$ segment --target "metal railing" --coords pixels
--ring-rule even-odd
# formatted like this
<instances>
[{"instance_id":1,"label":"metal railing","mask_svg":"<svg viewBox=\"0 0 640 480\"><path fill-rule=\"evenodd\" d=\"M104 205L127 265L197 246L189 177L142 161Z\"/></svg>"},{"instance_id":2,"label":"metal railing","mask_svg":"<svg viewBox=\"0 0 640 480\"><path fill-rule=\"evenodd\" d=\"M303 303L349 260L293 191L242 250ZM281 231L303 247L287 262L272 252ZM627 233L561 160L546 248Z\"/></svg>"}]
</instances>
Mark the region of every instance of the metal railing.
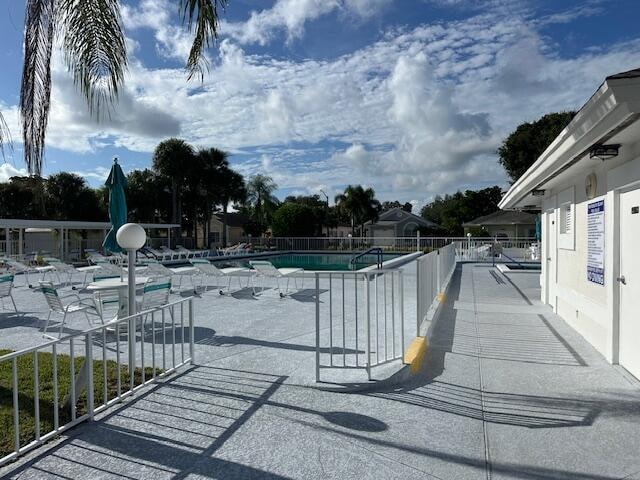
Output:
<instances>
[{"instance_id":1,"label":"metal railing","mask_svg":"<svg viewBox=\"0 0 640 480\"><path fill-rule=\"evenodd\" d=\"M454 242L456 253L456 257L458 261L482 262L498 262L502 261L509 262L523 262L540 261L540 243L535 239L528 238L518 239L496 239L490 238L480 239L468 238L463 240L457 240Z\"/></svg>"},{"instance_id":2,"label":"metal railing","mask_svg":"<svg viewBox=\"0 0 640 480\"><path fill-rule=\"evenodd\" d=\"M355 252L376 247L388 251L408 252L419 251L426 253L443 247L451 243L476 242L482 244L494 242L495 239L487 237L427 237L416 235L407 237L246 237L241 240L242 243L251 244L254 250L284 250L307 251L319 250L324 251L342 251ZM499 242L507 245L530 244L536 241L532 238L515 238L506 240L500 239Z\"/></svg>"},{"instance_id":3,"label":"metal railing","mask_svg":"<svg viewBox=\"0 0 640 480\"><path fill-rule=\"evenodd\" d=\"M0 366L6 362L11 362L11 383L0 387L12 392L12 409L13 425L4 431L3 435L13 436L14 451L0 459L1 466L83 421L92 420L94 415L121 401L146 385L173 372L182 366L194 362L194 323L193 296L152 309L27 349L10 353L0 357ZM40 399L43 392L52 392L51 404ZM32 412L33 430L23 420ZM26 390L32 390L32 400ZM26 378L29 385L20 382ZM67 373L61 370L67 366ZM66 392L66 399L61 398Z\"/></svg>"},{"instance_id":4,"label":"metal railing","mask_svg":"<svg viewBox=\"0 0 640 480\"><path fill-rule=\"evenodd\" d=\"M349 265L352 267L356 265L359 259L360 259L367 255L374 254L376 255L376 265L378 269L382 268L383 258L383 249L378 247L374 247L362 252L357 254L352 257L349 261Z\"/></svg>"},{"instance_id":5,"label":"metal railing","mask_svg":"<svg viewBox=\"0 0 640 480\"><path fill-rule=\"evenodd\" d=\"M438 250L422 256L417 259L417 273L416 288L417 310L417 322L416 335L421 335L421 326L429 318L433 308L436 304L437 296L441 293L454 269L456 264L456 253L453 243Z\"/></svg>"},{"instance_id":6,"label":"metal railing","mask_svg":"<svg viewBox=\"0 0 640 480\"><path fill-rule=\"evenodd\" d=\"M320 373L322 369L363 369L371 380L371 368L402 358L404 354L404 282L403 271L399 269L384 269L361 272L315 272L316 323L316 381L320 381Z\"/></svg>"}]
</instances>

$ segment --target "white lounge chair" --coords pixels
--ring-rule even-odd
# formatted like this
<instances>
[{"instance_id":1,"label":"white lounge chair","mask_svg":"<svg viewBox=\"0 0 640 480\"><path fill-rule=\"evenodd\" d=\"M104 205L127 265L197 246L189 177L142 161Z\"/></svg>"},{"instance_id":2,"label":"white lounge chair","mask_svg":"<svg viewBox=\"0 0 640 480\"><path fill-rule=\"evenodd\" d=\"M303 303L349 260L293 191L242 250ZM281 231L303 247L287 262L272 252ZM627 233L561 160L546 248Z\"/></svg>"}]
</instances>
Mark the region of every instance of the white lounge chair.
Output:
<instances>
[{"instance_id":1,"label":"white lounge chair","mask_svg":"<svg viewBox=\"0 0 640 480\"><path fill-rule=\"evenodd\" d=\"M0 275L0 302L4 310L4 298L9 297L13 305L15 311L18 312L15 301L12 295L12 291L14 278L13 274L4 273Z\"/></svg>"},{"instance_id":2,"label":"white lounge chair","mask_svg":"<svg viewBox=\"0 0 640 480\"><path fill-rule=\"evenodd\" d=\"M151 260L147 260L142 263L146 266L145 275L152 277L161 276L174 278L178 279L177 287L181 287L183 278L186 276L190 277L193 287L193 281L192 276L197 270L192 266L177 267L169 268L158 262Z\"/></svg>"},{"instance_id":3,"label":"white lounge chair","mask_svg":"<svg viewBox=\"0 0 640 480\"><path fill-rule=\"evenodd\" d=\"M25 281L25 285L31 288L32 286L29 274L38 274L42 273L42 280L44 280L44 276L45 272L42 272L37 269L17 260L6 257L2 257L0 260L0 264L5 265L14 275L23 274ZM51 271L55 269L52 267L47 267Z\"/></svg>"},{"instance_id":4,"label":"white lounge chair","mask_svg":"<svg viewBox=\"0 0 640 480\"><path fill-rule=\"evenodd\" d=\"M58 291L51 282L44 282L40 281L40 289L44 295L49 307L49 312L43 332L43 336L48 338L57 339L47 333L47 331L52 313L64 315L59 329L58 338L61 336L68 315L77 312L83 312L89 324L91 324L88 314L96 315L102 322L102 317L92 298L81 299L78 294L73 293L62 296L59 295ZM71 297L75 298L75 300L64 305L62 300Z\"/></svg>"},{"instance_id":5,"label":"white lounge chair","mask_svg":"<svg viewBox=\"0 0 640 480\"><path fill-rule=\"evenodd\" d=\"M74 274L77 273L85 273L83 272L78 272L73 265L67 264L56 258L51 257L47 257L43 259L47 264L55 269L55 273L57 278L60 285L66 286L70 285ZM66 281L61 281L66 278Z\"/></svg>"},{"instance_id":6,"label":"white lounge chair","mask_svg":"<svg viewBox=\"0 0 640 480\"><path fill-rule=\"evenodd\" d=\"M166 253L162 251L155 249L151 247L145 247L145 251L152 254L155 258L155 259L159 261L170 260L172 259L173 255L172 253Z\"/></svg>"},{"instance_id":7,"label":"white lounge chair","mask_svg":"<svg viewBox=\"0 0 640 480\"><path fill-rule=\"evenodd\" d=\"M226 292L230 294L231 288L231 281L233 277L237 277L239 286L242 290L241 276L246 276L250 279L250 270L244 267L235 267L219 268L217 267L207 259L192 259L191 264L197 269L197 273L193 276L199 278L200 282L199 287L203 285L206 278L224 278L228 279ZM194 291L198 290L192 277L192 281L194 284ZM219 292L222 296L225 292L221 288ZM246 275L239 275L243 273ZM205 293L207 289L205 286Z\"/></svg>"},{"instance_id":8,"label":"white lounge chair","mask_svg":"<svg viewBox=\"0 0 640 480\"><path fill-rule=\"evenodd\" d=\"M268 278L272 278L276 280L276 284L279 295L282 299L288 292L290 278L294 278L295 286L298 290L297 282L297 278L304 273L304 269L300 268L276 268L271 262L265 261L255 260L249 262L255 272L254 277L260 277L264 279ZM280 279L286 279L286 283L285 292L283 293L280 286ZM256 295L256 286L254 280L253 287L253 294ZM304 284L304 277L302 277L302 284L300 288L302 288ZM264 281L260 293L264 292Z\"/></svg>"}]
</instances>

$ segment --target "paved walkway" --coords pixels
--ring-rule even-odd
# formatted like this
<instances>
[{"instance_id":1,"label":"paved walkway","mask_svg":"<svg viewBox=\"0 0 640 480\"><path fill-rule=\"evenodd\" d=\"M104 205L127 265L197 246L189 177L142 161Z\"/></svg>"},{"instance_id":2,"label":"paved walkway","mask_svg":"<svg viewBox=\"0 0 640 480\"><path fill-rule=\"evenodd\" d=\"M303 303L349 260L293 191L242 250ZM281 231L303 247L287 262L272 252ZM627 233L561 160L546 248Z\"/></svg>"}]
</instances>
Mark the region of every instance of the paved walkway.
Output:
<instances>
[{"instance_id":1,"label":"paved walkway","mask_svg":"<svg viewBox=\"0 0 640 480\"><path fill-rule=\"evenodd\" d=\"M435 328L424 372L407 384L355 394L320 391L304 385L299 374L313 364L313 331L292 333L278 324L279 338L267 344L261 342L213 359L172 378L92 423L83 425L46 451L42 450L0 472L8 478L114 478L327 479L487 479L640 479L640 388L617 368L610 366L586 342L538 301L537 276L526 273L505 276L488 266L469 264L460 267L454 278L443 314ZM199 348L216 348L215 341Z\"/></svg>"}]
</instances>

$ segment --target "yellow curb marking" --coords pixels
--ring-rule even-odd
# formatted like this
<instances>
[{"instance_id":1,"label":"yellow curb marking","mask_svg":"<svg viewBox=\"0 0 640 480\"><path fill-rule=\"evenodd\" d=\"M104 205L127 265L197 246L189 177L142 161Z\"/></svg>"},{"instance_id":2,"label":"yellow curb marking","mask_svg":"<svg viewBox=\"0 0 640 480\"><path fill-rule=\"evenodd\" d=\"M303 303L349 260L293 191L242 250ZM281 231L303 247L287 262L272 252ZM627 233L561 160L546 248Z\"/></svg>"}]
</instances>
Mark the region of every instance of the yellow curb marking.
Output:
<instances>
[{"instance_id":1,"label":"yellow curb marking","mask_svg":"<svg viewBox=\"0 0 640 480\"><path fill-rule=\"evenodd\" d=\"M404 363L410 365L410 369L412 374L417 373L427 350L427 342L425 337L420 336L413 339L405 352L404 359Z\"/></svg>"}]
</instances>

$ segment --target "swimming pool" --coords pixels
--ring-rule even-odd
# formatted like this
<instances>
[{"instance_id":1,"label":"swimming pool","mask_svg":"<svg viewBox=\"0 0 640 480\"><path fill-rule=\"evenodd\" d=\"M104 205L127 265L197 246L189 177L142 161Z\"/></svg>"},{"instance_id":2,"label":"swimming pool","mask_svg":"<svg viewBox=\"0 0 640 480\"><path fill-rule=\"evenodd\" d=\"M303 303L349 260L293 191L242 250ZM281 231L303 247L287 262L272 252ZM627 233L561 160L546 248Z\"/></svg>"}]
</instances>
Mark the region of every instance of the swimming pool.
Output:
<instances>
[{"instance_id":1,"label":"swimming pool","mask_svg":"<svg viewBox=\"0 0 640 480\"><path fill-rule=\"evenodd\" d=\"M357 265L354 266L349 263L355 253L288 253L265 255L257 255L250 258L244 258L236 260L227 259L221 260L213 259L217 265L221 264L224 266L240 266L249 267L249 260L266 260L270 262L277 268L301 268L312 271L323 271L338 270L342 271L357 270L376 264L377 260L377 255L373 254L360 257L357 261ZM401 253L383 253L382 258L383 262L401 256Z\"/></svg>"}]
</instances>

